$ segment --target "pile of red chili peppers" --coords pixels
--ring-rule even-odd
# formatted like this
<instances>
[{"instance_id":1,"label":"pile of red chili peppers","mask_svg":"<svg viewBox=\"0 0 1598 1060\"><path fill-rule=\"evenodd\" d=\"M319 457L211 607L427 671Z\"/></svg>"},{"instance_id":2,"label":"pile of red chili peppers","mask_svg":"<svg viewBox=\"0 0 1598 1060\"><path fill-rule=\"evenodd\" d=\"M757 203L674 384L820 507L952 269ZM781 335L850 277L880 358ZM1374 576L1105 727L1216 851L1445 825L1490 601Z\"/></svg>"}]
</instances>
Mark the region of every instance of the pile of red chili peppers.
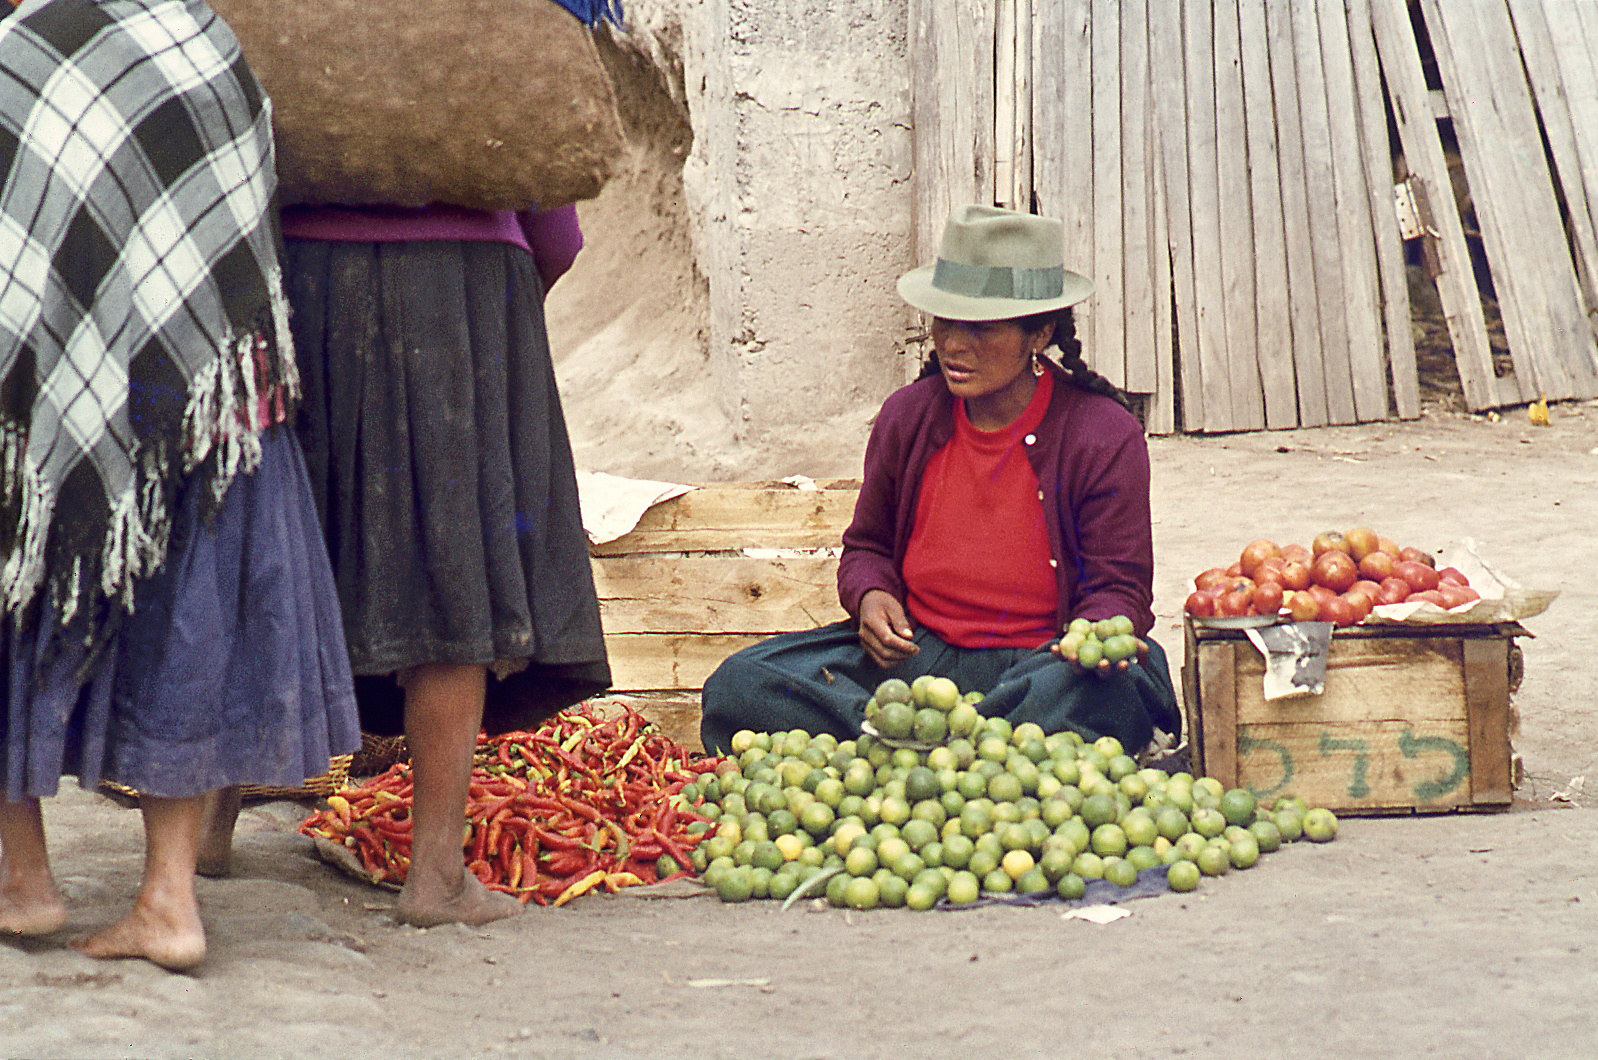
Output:
<instances>
[{"instance_id":1,"label":"pile of red chili peppers","mask_svg":"<svg viewBox=\"0 0 1598 1060\"><path fill-rule=\"evenodd\" d=\"M691 851L710 832L688 830L694 821L706 821L681 800L682 787L718 765L720 758L689 759L691 754L630 708L600 717L587 703L557 715L535 732L518 731L491 737L480 735L470 786L463 846L467 868L489 888L514 895L523 902L560 905L601 885L613 893L623 887L656 882L663 854L677 866L664 880L692 874ZM300 832L341 843L355 852L375 882L403 882L409 865L412 787L409 764L402 762L363 784L341 790L301 824Z\"/></svg>"}]
</instances>

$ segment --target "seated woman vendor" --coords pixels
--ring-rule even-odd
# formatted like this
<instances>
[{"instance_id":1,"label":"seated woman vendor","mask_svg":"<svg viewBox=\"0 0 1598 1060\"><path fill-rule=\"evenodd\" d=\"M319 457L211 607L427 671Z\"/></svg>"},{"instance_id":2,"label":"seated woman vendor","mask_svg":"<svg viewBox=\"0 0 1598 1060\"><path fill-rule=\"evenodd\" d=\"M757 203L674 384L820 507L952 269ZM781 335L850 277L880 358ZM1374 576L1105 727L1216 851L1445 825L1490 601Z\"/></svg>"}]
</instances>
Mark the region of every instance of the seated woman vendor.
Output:
<instances>
[{"instance_id":1,"label":"seated woman vendor","mask_svg":"<svg viewBox=\"0 0 1598 1060\"><path fill-rule=\"evenodd\" d=\"M991 207L964 206L949 218L936 264L911 271L899 280L900 296L930 317L935 354L919 380L891 394L879 412L867 446L861 492L844 539L837 584L849 621L769 639L733 655L705 682L701 733L706 749L725 752L739 729L858 735L869 694L887 677L948 676L965 692L982 691L979 712L1088 737L1115 736L1132 755L1172 741L1180 733L1180 717L1164 651L1147 636L1153 625L1149 459L1143 431L1116 388L1084 366L1070 308L1089 294L1091 282L1064 269L1062 226L1055 220ZM1130 617L1141 645L1134 659L1085 670L1057 650L1061 633L1072 618L1100 619ZM1043 355L1052 344L1062 363Z\"/></svg>"}]
</instances>

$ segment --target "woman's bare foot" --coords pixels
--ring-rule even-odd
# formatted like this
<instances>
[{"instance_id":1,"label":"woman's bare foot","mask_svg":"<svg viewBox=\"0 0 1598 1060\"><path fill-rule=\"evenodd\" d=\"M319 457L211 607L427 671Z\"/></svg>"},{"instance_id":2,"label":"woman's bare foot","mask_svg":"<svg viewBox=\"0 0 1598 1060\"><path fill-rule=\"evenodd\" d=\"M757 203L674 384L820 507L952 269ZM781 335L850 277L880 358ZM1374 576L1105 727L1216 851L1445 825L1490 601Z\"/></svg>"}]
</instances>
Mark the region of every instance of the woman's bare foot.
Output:
<instances>
[{"instance_id":1,"label":"woman's bare foot","mask_svg":"<svg viewBox=\"0 0 1598 1060\"><path fill-rule=\"evenodd\" d=\"M0 931L18 935L35 936L51 934L65 925L66 910L49 865L41 806L36 798L15 802L0 799Z\"/></svg>"},{"instance_id":2,"label":"woman's bare foot","mask_svg":"<svg viewBox=\"0 0 1598 1060\"><path fill-rule=\"evenodd\" d=\"M131 911L120 921L86 938L73 943L74 947L92 957L103 959L138 957L173 971L188 970L200 964L206 956L206 942L203 925L195 908L183 909L183 903L165 903L160 907L142 895Z\"/></svg>"},{"instance_id":3,"label":"woman's bare foot","mask_svg":"<svg viewBox=\"0 0 1598 1060\"><path fill-rule=\"evenodd\" d=\"M463 869L459 884L453 889L424 885L418 880L408 879L394 907L394 917L401 922L420 927L430 927L447 923L460 923L476 926L521 913L521 904L509 894L488 890L477 877Z\"/></svg>"},{"instance_id":4,"label":"woman's bare foot","mask_svg":"<svg viewBox=\"0 0 1598 1060\"><path fill-rule=\"evenodd\" d=\"M16 876L0 868L0 877L4 878L0 886L0 931L26 936L43 936L59 930L66 924L66 908L53 881L47 874L42 878Z\"/></svg>"},{"instance_id":5,"label":"woman's bare foot","mask_svg":"<svg viewBox=\"0 0 1598 1060\"><path fill-rule=\"evenodd\" d=\"M231 857L235 825L242 805L240 787L232 786L213 791L206 796L196 869L200 875L213 878L230 876L231 872Z\"/></svg>"}]
</instances>

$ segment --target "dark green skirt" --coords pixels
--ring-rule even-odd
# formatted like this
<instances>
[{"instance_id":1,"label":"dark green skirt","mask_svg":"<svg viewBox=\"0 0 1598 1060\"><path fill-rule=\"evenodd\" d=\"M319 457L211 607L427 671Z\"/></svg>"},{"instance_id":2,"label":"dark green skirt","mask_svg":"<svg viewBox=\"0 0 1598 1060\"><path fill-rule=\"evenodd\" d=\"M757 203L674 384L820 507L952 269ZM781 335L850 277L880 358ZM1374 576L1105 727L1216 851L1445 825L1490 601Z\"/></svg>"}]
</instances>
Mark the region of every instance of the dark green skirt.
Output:
<instances>
[{"instance_id":1,"label":"dark green skirt","mask_svg":"<svg viewBox=\"0 0 1598 1060\"><path fill-rule=\"evenodd\" d=\"M921 651L893 668L881 669L862 648L852 622L838 622L818 629L779 635L729 657L707 680L703 690L701 735L707 749L726 753L733 734L742 729L772 732L798 729L850 739L860 733L866 699L885 678L898 677L908 682L924 674L949 677L965 692L980 691L986 696L977 706L985 716L1003 716L1014 725L1030 721L1050 732L1073 730L1089 739L1114 735L1132 755L1149 745L1156 727L1175 738L1181 733L1181 717L1164 650L1148 637L1149 654L1140 664L1106 675L1087 673L1055 656L1046 645L1038 649L963 649L949 645L922 626L914 638Z\"/></svg>"}]
</instances>

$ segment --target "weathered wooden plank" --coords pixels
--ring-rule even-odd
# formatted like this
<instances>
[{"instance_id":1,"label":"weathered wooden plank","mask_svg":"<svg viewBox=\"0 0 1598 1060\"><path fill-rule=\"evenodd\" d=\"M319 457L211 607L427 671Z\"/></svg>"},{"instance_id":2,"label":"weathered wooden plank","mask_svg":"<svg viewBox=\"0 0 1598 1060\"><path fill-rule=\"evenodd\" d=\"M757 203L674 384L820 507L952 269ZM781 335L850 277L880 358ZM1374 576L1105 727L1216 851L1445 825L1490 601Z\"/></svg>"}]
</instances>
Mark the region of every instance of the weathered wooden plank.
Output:
<instances>
[{"instance_id":1,"label":"weathered wooden plank","mask_svg":"<svg viewBox=\"0 0 1598 1060\"><path fill-rule=\"evenodd\" d=\"M1034 64L1034 88L1032 93L1034 181L1040 213L1062 220L1066 267L1092 279L1093 275L1093 164L1091 130L1092 88L1091 0L1061 0L1040 7L1034 25L1034 50L1040 61ZM1090 322L1085 311L1078 321L1079 336L1086 344Z\"/></svg>"},{"instance_id":2,"label":"weathered wooden plank","mask_svg":"<svg viewBox=\"0 0 1598 1060\"><path fill-rule=\"evenodd\" d=\"M733 555L688 555L680 556L643 555L595 558L591 563L606 633L689 631L700 633L775 633L815 627L844 618L836 588L837 559L809 557L756 559Z\"/></svg>"},{"instance_id":3,"label":"weathered wooden plank","mask_svg":"<svg viewBox=\"0 0 1598 1060\"><path fill-rule=\"evenodd\" d=\"M1472 409L1483 409L1513 400L1494 372L1482 308L1476 289L1460 217L1454 205L1451 185L1406 3L1402 0L1369 0L1381 66L1410 176L1409 180L1433 234L1428 240L1434 280L1448 328L1465 399Z\"/></svg>"},{"instance_id":4,"label":"weathered wooden plank","mask_svg":"<svg viewBox=\"0 0 1598 1060\"><path fill-rule=\"evenodd\" d=\"M778 487L723 485L702 487L649 508L632 531L615 540L590 546L590 555L605 556L659 552L736 550L747 547L796 548L836 547L851 520L859 484L849 479L847 486L806 490Z\"/></svg>"},{"instance_id":5,"label":"weathered wooden plank","mask_svg":"<svg viewBox=\"0 0 1598 1060\"><path fill-rule=\"evenodd\" d=\"M1466 169L1514 365L1514 379L1522 401L1544 393L1551 397L1589 396L1598 386L1590 355L1591 330L1581 311L1581 300L1569 255L1550 251L1565 246L1565 236L1537 122L1507 7L1502 1L1457 5L1426 0L1424 7ZM1573 345L1582 355L1570 356Z\"/></svg>"},{"instance_id":6,"label":"weathered wooden plank","mask_svg":"<svg viewBox=\"0 0 1598 1060\"><path fill-rule=\"evenodd\" d=\"M1193 250L1194 296L1197 327L1190 347L1184 339L1184 356L1197 358L1204 420L1187 426L1208 431L1234 430L1235 425L1226 343L1227 308L1221 256L1219 164L1213 29L1210 3L1192 0L1184 6L1184 43L1191 238Z\"/></svg>"},{"instance_id":7,"label":"weathered wooden plank","mask_svg":"<svg viewBox=\"0 0 1598 1060\"><path fill-rule=\"evenodd\" d=\"M1017 78L1017 0L995 0L994 87L994 202L998 205L1014 209L1016 201L1014 182L1016 159L1015 127Z\"/></svg>"},{"instance_id":8,"label":"weathered wooden plank","mask_svg":"<svg viewBox=\"0 0 1598 1060\"><path fill-rule=\"evenodd\" d=\"M1509 739L1509 652L1511 643L1507 638L1462 641L1465 709L1468 721L1472 801L1478 804L1508 805L1512 800L1512 752Z\"/></svg>"},{"instance_id":9,"label":"weathered wooden plank","mask_svg":"<svg viewBox=\"0 0 1598 1060\"><path fill-rule=\"evenodd\" d=\"M1297 397L1298 426L1320 426L1329 422L1325 384L1315 258L1312 250L1309 190L1304 178L1305 166L1304 130L1298 98L1299 89L1291 13L1293 0L1266 0L1265 12L1272 84L1275 98L1277 138L1281 175L1280 188L1286 249L1287 291L1292 338L1291 352Z\"/></svg>"},{"instance_id":10,"label":"weathered wooden plank","mask_svg":"<svg viewBox=\"0 0 1598 1060\"><path fill-rule=\"evenodd\" d=\"M1237 786L1238 764L1238 699L1240 690L1236 679L1239 650L1254 651L1246 642L1228 641L1201 642L1197 646L1198 669L1197 682L1203 730L1200 766L1203 774L1214 777L1228 788Z\"/></svg>"},{"instance_id":11,"label":"weathered wooden plank","mask_svg":"<svg viewBox=\"0 0 1598 1060\"><path fill-rule=\"evenodd\" d=\"M612 692L683 690L700 690L705 680L728 655L766 639L764 635L701 635L689 633L620 633L606 635L606 644L612 676Z\"/></svg>"},{"instance_id":12,"label":"weathered wooden plank","mask_svg":"<svg viewBox=\"0 0 1598 1060\"><path fill-rule=\"evenodd\" d=\"M1178 381L1176 376L1173 298L1168 205L1163 156L1156 118L1151 108L1148 144L1150 182L1153 195L1150 218L1150 233L1153 269L1153 316L1156 377L1154 390L1145 409L1145 429L1152 434L1165 435L1176 432Z\"/></svg>"},{"instance_id":13,"label":"weathered wooden plank","mask_svg":"<svg viewBox=\"0 0 1598 1060\"><path fill-rule=\"evenodd\" d=\"M1153 184L1149 173L1153 163L1150 106L1148 18L1147 0L1123 0L1120 4L1120 74L1123 295L1120 331L1125 352L1125 390L1147 394L1155 389L1158 376L1155 334L1155 272L1151 226Z\"/></svg>"},{"instance_id":14,"label":"weathered wooden plank","mask_svg":"<svg viewBox=\"0 0 1598 1060\"><path fill-rule=\"evenodd\" d=\"M1161 17L1149 21L1150 73L1158 88L1152 94L1160 189L1163 205L1160 216L1165 238L1160 245L1162 254L1170 261L1170 291L1160 287L1160 300L1174 304L1175 346L1173 392L1167 403L1173 407L1179 394L1181 407L1180 427L1187 430L1201 430L1206 419L1198 352L1198 300L1194 263L1186 106L1186 82L1182 17ZM1173 425L1178 421L1174 407L1170 414Z\"/></svg>"},{"instance_id":15,"label":"weathered wooden plank","mask_svg":"<svg viewBox=\"0 0 1598 1060\"><path fill-rule=\"evenodd\" d=\"M911 0L909 19L915 184L915 260L928 262L935 257L944 224L954 205L993 202L994 20L993 0Z\"/></svg>"},{"instance_id":16,"label":"weathered wooden plank","mask_svg":"<svg viewBox=\"0 0 1598 1060\"><path fill-rule=\"evenodd\" d=\"M1298 80L1298 99L1304 149L1304 171L1309 209L1309 239L1315 263L1316 297L1320 312L1320 353L1329 422L1350 423L1357 420L1349 368L1345 286L1343 280L1330 132L1333 116L1329 113L1320 42L1318 2L1305 1L1292 4L1293 50Z\"/></svg>"},{"instance_id":17,"label":"weathered wooden plank","mask_svg":"<svg viewBox=\"0 0 1598 1060\"><path fill-rule=\"evenodd\" d=\"M1264 658L1246 642L1234 641L1244 652L1237 661L1237 710L1240 723L1270 719L1283 722L1305 721L1325 716L1328 703L1336 703L1335 720L1346 723L1376 723L1396 720L1465 719L1461 640L1454 638L1353 639L1335 638L1327 656L1324 694L1266 702L1263 697Z\"/></svg>"},{"instance_id":18,"label":"weathered wooden plank","mask_svg":"<svg viewBox=\"0 0 1598 1060\"><path fill-rule=\"evenodd\" d=\"M1092 187L1093 271L1094 291L1079 317L1089 325L1083 339L1085 360L1116 387L1126 385L1124 305L1123 196L1119 5L1099 3L1092 7L1090 30L1092 54L1092 102L1091 121L1093 181Z\"/></svg>"},{"instance_id":19,"label":"weathered wooden plank","mask_svg":"<svg viewBox=\"0 0 1598 1060\"><path fill-rule=\"evenodd\" d=\"M1581 22L1580 5L1529 0L1510 0L1510 11L1565 205L1583 308L1594 329L1598 331L1598 215L1598 70L1593 67L1598 58L1589 48ZM1598 36L1598 5L1586 5L1594 9L1595 36Z\"/></svg>"},{"instance_id":20,"label":"weathered wooden plank","mask_svg":"<svg viewBox=\"0 0 1598 1060\"><path fill-rule=\"evenodd\" d=\"M1231 419L1234 429L1255 430L1265 426L1255 315L1255 252L1249 171L1247 120L1244 104L1237 0L1218 0L1212 7L1218 200L1217 225L1220 239L1221 279L1224 289L1225 361L1231 399Z\"/></svg>"},{"instance_id":21,"label":"weathered wooden plank","mask_svg":"<svg viewBox=\"0 0 1598 1060\"><path fill-rule=\"evenodd\" d=\"M1271 59L1265 6L1246 0L1239 5L1240 64L1247 139L1247 153L1253 241L1255 346L1263 404L1264 426L1274 429L1298 426L1286 242L1282 203L1283 178L1278 147L1278 131L1271 75Z\"/></svg>"},{"instance_id":22,"label":"weathered wooden plank","mask_svg":"<svg viewBox=\"0 0 1598 1060\"><path fill-rule=\"evenodd\" d=\"M1379 279L1387 364L1390 371L1393 403L1398 417L1411 420L1420 414L1416 360L1403 246L1393 207L1393 169L1387 117L1368 0L1348 0L1347 21L1354 74L1360 147L1365 167L1369 210Z\"/></svg>"},{"instance_id":23,"label":"weathered wooden plank","mask_svg":"<svg viewBox=\"0 0 1598 1060\"><path fill-rule=\"evenodd\" d=\"M1365 422L1386 419L1392 411L1388 399L1387 370L1382 344L1375 238L1370 211L1369 188L1359 141L1358 102L1355 93L1351 49L1343 0L1319 0L1318 6L1323 74L1327 96L1329 141L1344 292L1344 318L1347 328L1347 359L1356 419ZM1378 178L1383 187L1390 186L1392 180L1384 173Z\"/></svg>"},{"instance_id":24,"label":"weathered wooden plank","mask_svg":"<svg viewBox=\"0 0 1598 1060\"><path fill-rule=\"evenodd\" d=\"M649 692L599 697L591 702L601 712L613 705L630 707L638 711L646 720L655 724L665 736L690 751L699 752L705 750L700 734L701 702L697 693L665 692Z\"/></svg>"}]
</instances>

